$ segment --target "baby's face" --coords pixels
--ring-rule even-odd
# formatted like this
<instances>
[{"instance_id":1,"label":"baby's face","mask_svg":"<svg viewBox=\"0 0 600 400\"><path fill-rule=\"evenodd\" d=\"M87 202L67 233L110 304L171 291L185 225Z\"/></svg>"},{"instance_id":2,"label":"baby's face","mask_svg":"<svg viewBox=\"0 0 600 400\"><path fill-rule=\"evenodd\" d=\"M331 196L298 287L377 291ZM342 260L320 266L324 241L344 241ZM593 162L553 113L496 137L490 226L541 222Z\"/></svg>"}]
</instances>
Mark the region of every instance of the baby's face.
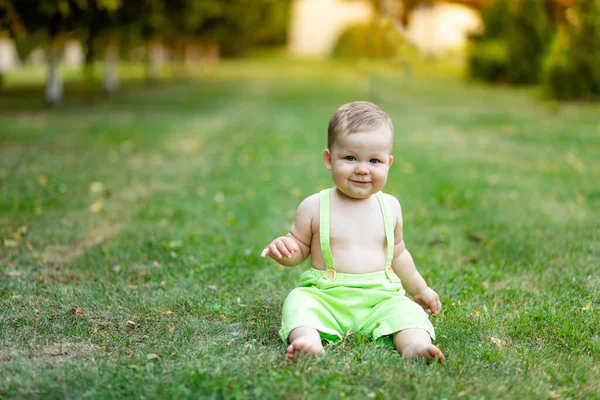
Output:
<instances>
[{"instance_id":1,"label":"baby's face","mask_svg":"<svg viewBox=\"0 0 600 400\"><path fill-rule=\"evenodd\" d=\"M393 160L391 154L393 137L391 132L385 127L380 127L372 131L357 132L336 139L331 149L325 149L324 156L326 166L331 172L335 186L348 197L360 199L369 197L382 189L386 182L389 168Z\"/></svg>"}]
</instances>

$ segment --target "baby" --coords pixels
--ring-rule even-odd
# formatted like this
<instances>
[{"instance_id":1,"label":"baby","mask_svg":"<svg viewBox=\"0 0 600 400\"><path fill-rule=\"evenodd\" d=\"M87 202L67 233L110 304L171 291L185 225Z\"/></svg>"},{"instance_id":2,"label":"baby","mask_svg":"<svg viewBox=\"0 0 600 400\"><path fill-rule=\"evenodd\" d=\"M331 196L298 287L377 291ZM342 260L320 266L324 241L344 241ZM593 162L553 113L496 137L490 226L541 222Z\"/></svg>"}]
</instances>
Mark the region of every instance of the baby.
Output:
<instances>
[{"instance_id":1,"label":"baby","mask_svg":"<svg viewBox=\"0 0 600 400\"><path fill-rule=\"evenodd\" d=\"M418 356L441 361L444 357L439 348L432 344L435 334L427 314L437 315L442 308L437 293L428 286L416 268L410 253L406 250L402 235L402 217L400 204L395 197L382 193L392 161L393 127L391 120L378 106L368 102L353 102L340 107L329 120L328 145L323 154L326 167L331 173L335 187L310 196L299 205L295 220L288 234L273 240L261 253L261 257L269 256L281 264L291 266L299 264L310 255L313 267L299 277L299 286L290 293L284 303L280 336L288 345L286 358L289 362L302 354L324 354L322 340L337 342L350 331L371 336L375 340L387 338L404 357L411 358ZM405 295L405 290L412 296L413 301Z\"/></svg>"}]
</instances>

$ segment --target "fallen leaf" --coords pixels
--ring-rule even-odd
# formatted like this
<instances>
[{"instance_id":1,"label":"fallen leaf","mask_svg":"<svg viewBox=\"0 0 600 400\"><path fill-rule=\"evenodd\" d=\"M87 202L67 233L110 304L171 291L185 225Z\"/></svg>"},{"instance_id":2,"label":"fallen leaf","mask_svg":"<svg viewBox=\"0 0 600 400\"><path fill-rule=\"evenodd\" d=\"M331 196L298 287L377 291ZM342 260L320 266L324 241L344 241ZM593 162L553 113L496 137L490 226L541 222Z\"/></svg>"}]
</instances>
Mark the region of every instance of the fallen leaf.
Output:
<instances>
[{"instance_id":1,"label":"fallen leaf","mask_svg":"<svg viewBox=\"0 0 600 400\"><path fill-rule=\"evenodd\" d=\"M229 347L234 343L235 339L231 339L227 342L226 346Z\"/></svg>"},{"instance_id":2,"label":"fallen leaf","mask_svg":"<svg viewBox=\"0 0 600 400\"><path fill-rule=\"evenodd\" d=\"M183 242L180 240L174 240L170 242L169 245L170 248L178 248L183 246Z\"/></svg>"},{"instance_id":3,"label":"fallen leaf","mask_svg":"<svg viewBox=\"0 0 600 400\"><path fill-rule=\"evenodd\" d=\"M104 323L106 324L102 324L101 327L107 329L111 331L114 331L116 328L112 325L108 323Z\"/></svg>"},{"instance_id":4,"label":"fallen leaf","mask_svg":"<svg viewBox=\"0 0 600 400\"><path fill-rule=\"evenodd\" d=\"M100 193L104 192L105 188L104 184L101 182L92 182L89 189L91 193Z\"/></svg>"},{"instance_id":5,"label":"fallen leaf","mask_svg":"<svg viewBox=\"0 0 600 400\"><path fill-rule=\"evenodd\" d=\"M69 282L78 280L77 274L73 273L72 274L68 276L61 279L61 282L65 284L69 283Z\"/></svg>"},{"instance_id":6,"label":"fallen leaf","mask_svg":"<svg viewBox=\"0 0 600 400\"><path fill-rule=\"evenodd\" d=\"M587 311L590 310L591 310L591 306L592 304L593 303L589 302L585 305L586 306L581 309Z\"/></svg>"},{"instance_id":7,"label":"fallen leaf","mask_svg":"<svg viewBox=\"0 0 600 400\"><path fill-rule=\"evenodd\" d=\"M506 341L502 339L496 338L490 336L489 339L501 350L505 347L506 343Z\"/></svg>"},{"instance_id":8,"label":"fallen leaf","mask_svg":"<svg viewBox=\"0 0 600 400\"><path fill-rule=\"evenodd\" d=\"M48 180L47 176L43 175L39 175L38 178L38 184L41 186L46 186L48 182Z\"/></svg>"},{"instance_id":9,"label":"fallen leaf","mask_svg":"<svg viewBox=\"0 0 600 400\"><path fill-rule=\"evenodd\" d=\"M102 200L99 200L89 206L89 211L93 213L98 213L103 209L103 205L104 205Z\"/></svg>"},{"instance_id":10,"label":"fallen leaf","mask_svg":"<svg viewBox=\"0 0 600 400\"><path fill-rule=\"evenodd\" d=\"M167 310L162 313L164 315L170 315L174 313L170 310Z\"/></svg>"},{"instance_id":11,"label":"fallen leaf","mask_svg":"<svg viewBox=\"0 0 600 400\"><path fill-rule=\"evenodd\" d=\"M70 309L70 312L72 317L76 317L76 316L85 314L85 313L82 309L77 307L77 308L74 307Z\"/></svg>"},{"instance_id":12,"label":"fallen leaf","mask_svg":"<svg viewBox=\"0 0 600 400\"><path fill-rule=\"evenodd\" d=\"M147 359L148 361L153 360L159 359L160 358L157 354L153 353L147 355Z\"/></svg>"},{"instance_id":13,"label":"fallen leaf","mask_svg":"<svg viewBox=\"0 0 600 400\"><path fill-rule=\"evenodd\" d=\"M470 313L470 317L472 318L474 317L478 317L480 316L480 312L478 311L474 311Z\"/></svg>"},{"instance_id":14,"label":"fallen leaf","mask_svg":"<svg viewBox=\"0 0 600 400\"><path fill-rule=\"evenodd\" d=\"M15 248L19 246L19 241L15 240L8 239L4 239L4 246L6 247Z\"/></svg>"}]
</instances>

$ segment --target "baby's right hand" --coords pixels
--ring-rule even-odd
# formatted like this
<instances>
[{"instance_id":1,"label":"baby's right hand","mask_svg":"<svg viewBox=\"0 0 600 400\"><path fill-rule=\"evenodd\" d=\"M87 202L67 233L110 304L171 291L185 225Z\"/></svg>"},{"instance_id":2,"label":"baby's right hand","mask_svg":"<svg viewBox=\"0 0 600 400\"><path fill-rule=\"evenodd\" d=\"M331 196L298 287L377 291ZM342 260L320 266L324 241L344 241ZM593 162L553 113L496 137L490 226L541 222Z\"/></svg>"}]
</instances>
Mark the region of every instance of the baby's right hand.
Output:
<instances>
[{"instance_id":1,"label":"baby's right hand","mask_svg":"<svg viewBox=\"0 0 600 400\"><path fill-rule=\"evenodd\" d=\"M275 239L261 252L261 258L268 256L276 260L280 260L284 256L288 258L292 258L292 254L296 253L299 249L298 245L294 239L288 236L283 236Z\"/></svg>"}]
</instances>

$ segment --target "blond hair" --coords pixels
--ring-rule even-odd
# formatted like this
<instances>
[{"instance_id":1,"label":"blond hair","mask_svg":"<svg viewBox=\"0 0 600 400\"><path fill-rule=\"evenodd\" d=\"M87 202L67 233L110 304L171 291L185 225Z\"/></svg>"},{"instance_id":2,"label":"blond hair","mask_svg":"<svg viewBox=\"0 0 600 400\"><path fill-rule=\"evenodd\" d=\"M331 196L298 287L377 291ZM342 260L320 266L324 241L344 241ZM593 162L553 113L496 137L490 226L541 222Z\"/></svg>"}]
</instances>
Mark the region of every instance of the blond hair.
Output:
<instances>
[{"instance_id":1,"label":"blond hair","mask_svg":"<svg viewBox=\"0 0 600 400\"><path fill-rule=\"evenodd\" d=\"M354 133L360 131L368 131L373 130L383 125L390 130L392 137L394 131L392 122L389 116L380 108L375 104L365 101L358 101L350 103L344 104L337 109L329 121L327 147L331 149L337 137Z\"/></svg>"}]
</instances>

